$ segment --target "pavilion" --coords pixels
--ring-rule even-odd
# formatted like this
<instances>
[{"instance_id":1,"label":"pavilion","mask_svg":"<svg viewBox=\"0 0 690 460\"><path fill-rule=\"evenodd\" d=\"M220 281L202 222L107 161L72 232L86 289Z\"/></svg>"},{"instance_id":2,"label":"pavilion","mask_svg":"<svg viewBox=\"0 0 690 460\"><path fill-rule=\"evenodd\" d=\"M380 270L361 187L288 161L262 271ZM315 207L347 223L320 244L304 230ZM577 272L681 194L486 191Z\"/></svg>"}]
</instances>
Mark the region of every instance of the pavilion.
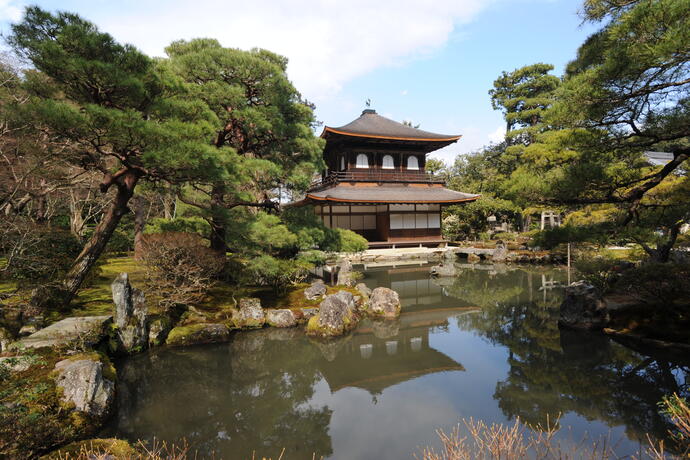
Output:
<instances>
[{"instance_id":1,"label":"pavilion","mask_svg":"<svg viewBox=\"0 0 690 460\"><path fill-rule=\"evenodd\" d=\"M355 121L337 128L325 127L321 135L327 142L323 153L327 169L307 192L305 198L297 204L311 204L327 227L349 229L364 236L372 247L412 245L436 245L444 242L441 233L441 207L475 201L480 196L447 189L444 181L425 172L426 154L458 141L461 135L445 135L424 131L389 119L377 114L375 110L367 109Z\"/></svg>"}]
</instances>

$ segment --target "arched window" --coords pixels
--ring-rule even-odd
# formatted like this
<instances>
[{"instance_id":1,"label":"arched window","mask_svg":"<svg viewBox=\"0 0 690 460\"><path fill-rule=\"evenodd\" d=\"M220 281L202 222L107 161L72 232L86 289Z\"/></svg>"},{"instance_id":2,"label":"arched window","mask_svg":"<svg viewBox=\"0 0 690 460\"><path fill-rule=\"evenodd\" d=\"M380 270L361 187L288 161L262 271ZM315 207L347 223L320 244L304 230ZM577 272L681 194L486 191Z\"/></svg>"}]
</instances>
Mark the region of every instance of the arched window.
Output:
<instances>
[{"instance_id":1,"label":"arched window","mask_svg":"<svg viewBox=\"0 0 690 460\"><path fill-rule=\"evenodd\" d=\"M345 169L345 157L343 156L341 156L340 161L340 171L344 171Z\"/></svg>"},{"instance_id":2,"label":"arched window","mask_svg":"<svg viewBox=\"0 0 690 460\"><path fill-rule=\"evenodd\" d=\"M382 169L394 169L394 160L392 156L390 155L386 155L383 157L382 164Z\"/></svg>"},{"instance_id":3,"label":"arched window","mask_svg":"<svg viewBox=\"0 0 690 460\"><path fill-rule=\"evenodd\" d=\"M409 156L407 160L407 169L410 170L419 170L419 165L418 160L416 156Z\"/></svg>"},{"instance_id":4,"label":"arched window","mask_svg":"<svg viewBox=\"0 0 690 460\"><path fill-rule=\"evenodd\" d=\"M369 168L368 159L366 154L361 153L357 155L356 160L356 167L359 168Z\"/></svg>"}]
</instances>

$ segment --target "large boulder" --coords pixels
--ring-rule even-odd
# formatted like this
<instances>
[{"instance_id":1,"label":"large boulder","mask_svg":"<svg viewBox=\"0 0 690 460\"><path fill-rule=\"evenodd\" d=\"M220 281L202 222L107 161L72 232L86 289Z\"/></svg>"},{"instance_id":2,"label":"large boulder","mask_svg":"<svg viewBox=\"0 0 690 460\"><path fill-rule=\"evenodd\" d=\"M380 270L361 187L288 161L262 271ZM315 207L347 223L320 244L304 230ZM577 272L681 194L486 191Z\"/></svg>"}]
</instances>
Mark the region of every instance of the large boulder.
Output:
<instances>
[{"instance_id":1,"label":"large boulder","mask_svg":"<svg viewBox=\"0 0 690 460\"><path fill-rule=\"evenodd\" d=\"M344 334L356 326L358 319L356 313L356 303L353 295L349 292L342 290L334 294L328 296L321 302L318 314L310 318L307 327L307 334L312 336L325 337L332 337L339 336Z\"/></svg>"},{"instance_id":2,"label":"large boulder","mask_svg":"<svg viewBox=\"0 0 690 460\"><path fill-rule=\"evenodd\" d=\"M319 279L312 283L309 287L304 290L304 295L307 300L316 300L321 298L326 295L327 288L323 280Z\"/></svg>"},{"instance_id":3,"label":"large boulder","mask_svg":"<svg viewBox=\"0 0 690 460\"><path fill-rule=\"evenodd\" d=\"M353 270L351 262L347 259L343 259L338 266L338 273L337 284L345 286L352 287L356 284L355 276Z\"/></svg>"},{"instance_id":4,"label":"large boulder","mask_svg":"<svg viewBox=\"0 0 690 460\"><path fill-rule=\"evenodd\" d=\"M269 326L281 328L286 328L293 327L297 325L297 320L295 314L291 310L287 309L273 309L266 311L266 322Z\"/></svg>"},{"instance_id":5,"label":"large boulder","mask_svg":"<svg viewBox=\"0 0 690 460\"><path fill-rule=\"evenodd\" d=\"M54 347L67 346L78 344L80 348L96 346L107 335L108 327L112 321L112 316L91 316L89 317L72 317L66 318L38 331L30 336L24 338L19 341L20 345L29 348Z\"/></svg>"},{"instance_id":6,"label":"large boulder","mask_svg":"<svg viewBox=\"0 0 690 460\"><path fill-rule=\"evenodd\" d=\"M147 319L148 312L143 291L132 287L129 282L128 273L120 273L111 285L112 296L114 304L114 321L117 327L117 336L120 350L129 353L140 351L146 348L148 344L149 338Z\"/></svg>"},{"instance_id":7,"label":"large boulder","mask_svg":"<svg viewBox=\"0 0 690 460\"><path fill-rule=\"evenodd\" d=\"M56 377L56 384L61 390L61 397L64 402L74 405L74 409L98 420L104 420L111 411L115 392L115 386L113 372L109 364L104 364L95 353L75 356L59 362L55 365Z\"/></svg>"},{"instance_id":8,"label":"large boulder","mask_svg":"<svg viewBox=\"0 0 690 460\"><path fill-rule=\"evenodd\" d=\"M212 343L220 343L229 341L230 337L230 330L225 324L213 323L203 323L184 326L179 326L172 329L168 335L165 343L170 346L181 346Z\"/></svg>"},{"instance_id":9,"label":"large boulder","mask_svg":"<svg viewBox=\"0 0 690 460\"><path fill-rule=\"evenodd\" d=\"M559 324L563 326L580 329L599 330L605 327L610 321L610 316L605 302L595 287L584 281L578 281L565 288L565 298L560 307L560 311Z\"/></svg>"},{"instance_id":10,"label":"large boulder","mask_svg":"<svg viewBox=\"0 0 690 460\"><path fill-rule=\"evenodd\" d=\"M167 337L172 327L172 322L170 318L163 315L149 318L148 329L149 330L148 339L149 346L158 346L164 344Z\"/></svg>"},{"instance_id":11,"label":"large boulder","mask_svg":"<svg viewBox=\"0 0 690 460\"><path fill-rule=\"evenodd\" d=\"M396 318L400 315L401 306L399 296L397 292L385 287L378 287L373 290L369 300L369 307L368 311L371 316L382 317L391 319Z\"/></svg>"},{"instance_id":12,"label":"large boulder","mask_svg":"<svg viewBox=\"0 0 690 460\"><path fill-rule=\"evenodd\" d=\"M239 303L239 309L233 318L234 324L240 328L259 328L264 326L266 320L264 311L261 305L260 299L256 298L242 298Z\"/></svg>"},{"instance_id":13,"label":"large boulder","mask_svg":"<svg viewBox=\"0 0 690 460\"><path fill-rule=\"evenodd\" d=\"M457 270L454 264L448 262L442 264L431 267L430 272L431 276L438 277L453 277L457 275Z\"/></svg>"}]
</instances>

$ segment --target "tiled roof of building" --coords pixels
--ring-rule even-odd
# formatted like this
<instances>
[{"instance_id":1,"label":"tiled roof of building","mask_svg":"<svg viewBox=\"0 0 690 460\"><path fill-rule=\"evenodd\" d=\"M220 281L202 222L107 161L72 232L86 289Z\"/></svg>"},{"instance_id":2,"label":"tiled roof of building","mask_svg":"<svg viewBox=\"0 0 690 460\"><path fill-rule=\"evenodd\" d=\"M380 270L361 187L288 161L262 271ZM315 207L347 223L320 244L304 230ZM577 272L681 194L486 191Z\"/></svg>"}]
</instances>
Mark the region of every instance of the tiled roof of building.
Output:
<instances>
[{"instance_id":1,"label":"tiled roof of building","mask_svg":"<svg viewBox=\"0 0 690 460\"><path fill-rule=\"evenodd\" d=\"M339 127L325 127L320 137L326 138L331 133L340 135L395 140L426 141L437 142L446 142L451 143L457 141L462 135L448 135L429 132L400 123L377 114L375 110L367 109L362 112L361 116L346 125Z\"/></svg>"},{"instance_id":2,"label":"tiled roof of building","mask_svg":"<svg viewBox=\"0 0 690 460\"><path fill-rule=\"evenodd\" d=\"M447 203L449 204L477 200L480 195L459 192L436 186L418 185L388 184L367 186L338 184L338 185L314 192L310 192L306 195L306 199L314 201L346 202L351 203Z\"/></svg>"}]
</instances>

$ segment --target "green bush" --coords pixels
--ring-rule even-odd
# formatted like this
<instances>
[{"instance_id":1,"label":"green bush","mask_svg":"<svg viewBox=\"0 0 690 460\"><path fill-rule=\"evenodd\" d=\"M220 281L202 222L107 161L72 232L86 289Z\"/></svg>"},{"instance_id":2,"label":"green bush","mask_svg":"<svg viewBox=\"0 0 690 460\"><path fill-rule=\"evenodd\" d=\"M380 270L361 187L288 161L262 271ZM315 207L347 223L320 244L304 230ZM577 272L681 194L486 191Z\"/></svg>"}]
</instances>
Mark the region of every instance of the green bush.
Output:
<instances>
[{"instance_id":1,"label":"green bush","mask_svg":"<svg viewBox=\"0 0 690 460\"><path fill-rule=\"evenodd\" d=\"M171 232L194 233L206 238L210 233L210 226L206 220L200 217L179 217L174 219L156 218L151 219L146 225L144 233L147 234L155 234Z\"/></svg>"},{"instance_id":2,"label":"green bush","mask_svg":"<svg viewBox=\"0 0 690 460\"><path fill-rule=\"evenodd\" d=\"M591 258L583 258L576 261L574 265L582 278L597 288L600 293L604 294L609 291L619 278L622 271L624 263L613 258L598 256Z\"/></svg>"},{"instance_id":3,"label":"green bush","mask_svg":"<svg viewBox=\"0 0 690 460\"><path fill-rule=\"evenodd\" d=\"M671 308L678 304L690 304L690 264L684 263L653 263L647 262L624 272L621 277L620 284L622 288L636 296L646 303Z\"/></svg>"},{"instance_id":4,"label":"green bush","mask_svg":"<svg viewBox=\"0 0 690 460\"><path fill-rule=\"evenodd\" d=\"M368 241L362 236L353 231L339 228L335 229L339 238L339 251L349 253L362 252L368 248Z\"/></svg>"},{"instance_id":5,"label":"green bush","mask_svg":"<svg viewBox=\"0 0 690 460\"><path fill-rule=\"evenodd\" d=\"M289 286L302 281L307 277L313 265L306 260L299 258L293 260L276 258L269 255L262 255L247 262L245 269L245 275L249 284L271 287L275 292L282 292Z\"/></svg>"}]
</instances>

